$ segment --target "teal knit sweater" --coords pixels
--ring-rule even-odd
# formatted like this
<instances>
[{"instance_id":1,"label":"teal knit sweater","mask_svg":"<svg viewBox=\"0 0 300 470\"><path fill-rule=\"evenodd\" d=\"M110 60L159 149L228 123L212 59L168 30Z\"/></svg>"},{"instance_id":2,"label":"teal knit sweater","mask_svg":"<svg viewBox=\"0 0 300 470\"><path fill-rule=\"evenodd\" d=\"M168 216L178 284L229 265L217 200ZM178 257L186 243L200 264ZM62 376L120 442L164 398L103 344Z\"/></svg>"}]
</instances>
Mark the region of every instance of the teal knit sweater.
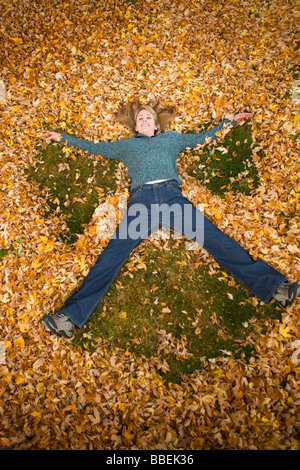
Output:
<instances>
[{"instance_id":1,"label":"teal knit sweater","mask_svg":"<svg viewBox=\"0 0 300 470\"><path fill-rule=\"evenodd\" d=\"M210 142L216 140L216 132L220 131L226 124L234 125L235 121L225 120L219 125L201 134L183 134L170 130L150 137L143 134L139 134L119 141L93 143L89 141L82 140L63 134L61 141L69 146L77 147L84 151L107 158L119 160L127 166L128 172L128 177L131 181L131 190L138 186L154 180L167 179L174 179L181 183L176 168L176 160L179 154L187 148L193 148L200 144L204 144L207 138L210 138Z\"/></svg>"}]
</instances>

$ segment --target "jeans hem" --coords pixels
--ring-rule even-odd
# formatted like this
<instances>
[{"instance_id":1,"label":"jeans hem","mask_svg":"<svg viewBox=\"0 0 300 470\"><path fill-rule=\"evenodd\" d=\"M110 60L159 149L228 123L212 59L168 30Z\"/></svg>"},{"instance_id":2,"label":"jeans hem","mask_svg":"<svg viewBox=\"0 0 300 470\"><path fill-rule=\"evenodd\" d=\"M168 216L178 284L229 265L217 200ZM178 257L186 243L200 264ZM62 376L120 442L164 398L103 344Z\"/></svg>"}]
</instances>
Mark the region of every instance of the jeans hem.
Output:
<instances>
[{"instance_id":1,"label":"jeans hem","mask_svg":"<svg viewBox=\"0 0 300 470\"><path fill-rule=\"evenodd\" d=\"M73 319L71 314L65 310L64 309L60 309L60 313L61 312L65 315L74 323L77 328L81 329L84 325L85 323L80 324L74 319Z\"/></svg>"},{"instance_id":2,"label":"jeans hem","mask_svg":"<svg viewBox=\"0 0 300 470\"><path fill-rule=\"evenodd\" d=\"M262 299L265 304L268 304L272 299L274 294L280 285L289 280L284 276L283 276L281 280L275 286L266 298L265 300Z\"/></svg>"}]
</instances>

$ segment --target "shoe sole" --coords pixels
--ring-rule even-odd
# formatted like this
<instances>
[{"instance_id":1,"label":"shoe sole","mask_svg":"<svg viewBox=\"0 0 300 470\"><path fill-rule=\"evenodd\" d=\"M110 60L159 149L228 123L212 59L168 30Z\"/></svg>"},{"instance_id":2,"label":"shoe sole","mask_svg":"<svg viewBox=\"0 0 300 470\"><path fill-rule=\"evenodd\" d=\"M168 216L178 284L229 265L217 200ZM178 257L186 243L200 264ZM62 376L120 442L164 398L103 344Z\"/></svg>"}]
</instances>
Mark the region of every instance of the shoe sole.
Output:
<instances>
[{"instance_id":1,"label":"shoe sole","mask_svg":"<svg viewBox=\"0 0 300 470\"><path fill-rule=\"evenodd\" d=\"M64 330L58 330L52 318L48 315L44 315L40 320L40 322L45 328L51 332L62 336L69 339L70 338L72 337L72 332L69 336L68 333Z\"/></svg>"}]
</instances>

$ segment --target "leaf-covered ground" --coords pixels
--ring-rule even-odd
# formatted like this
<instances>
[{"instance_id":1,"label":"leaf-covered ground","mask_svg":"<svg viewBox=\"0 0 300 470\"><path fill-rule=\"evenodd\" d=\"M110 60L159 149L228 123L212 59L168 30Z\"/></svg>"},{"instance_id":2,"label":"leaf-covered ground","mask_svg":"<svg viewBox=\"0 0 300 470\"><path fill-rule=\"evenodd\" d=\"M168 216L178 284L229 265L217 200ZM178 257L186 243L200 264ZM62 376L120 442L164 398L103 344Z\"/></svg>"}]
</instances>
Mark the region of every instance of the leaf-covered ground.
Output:
<instances>
[{"instance_id":1,"label":"leaf-covered ground","mask_svg":"<svg viewBox=\"0 0 300 470\"><path fill-rule=\"evenodd\" d=\"M92 353L48 333L38 322L41 316L58 308L82 279L104 247L101 205L108 202L117 206L119 197L127 194L126 169L120 164L116 171L117 191L99 200L98 218L94 217L73 245L66 244L59 238L66 224L59 212L49 218L46 197L27 176L29 168L36 165L41 133L46 129L65 129L83 138L107 140L126 137L129 133L114 121L113 114L119 101L136 94L146 100L155 96L178 107L178 114L172 128L186 133L210 121L219 122L239 111L250 110L255 114L252 122L253 156L259 175L259 185L250 196L228 190L224 197L217 196L187 173L184 158L177 161L185 192L194 203L203 203L206 213L218 227L243 245L251 254L262 258L288 277L300 281L299 246L300 223L299 106L292 101L291 87L299 72L299 5L294 0L240 1L116 1L1 0L0 41L0 157L1 161L0 278L0 381L0 449L299 449L299 342L299 300L282 312L282 320L264 320L260 333L248 338L256 352L249 362L227 355L208 360L202 370L186 376L180 384L165 384L160 374L161 366L156 359L145 359L120 349L109 349L100 342Z\"/></svg>"}]
</instances>

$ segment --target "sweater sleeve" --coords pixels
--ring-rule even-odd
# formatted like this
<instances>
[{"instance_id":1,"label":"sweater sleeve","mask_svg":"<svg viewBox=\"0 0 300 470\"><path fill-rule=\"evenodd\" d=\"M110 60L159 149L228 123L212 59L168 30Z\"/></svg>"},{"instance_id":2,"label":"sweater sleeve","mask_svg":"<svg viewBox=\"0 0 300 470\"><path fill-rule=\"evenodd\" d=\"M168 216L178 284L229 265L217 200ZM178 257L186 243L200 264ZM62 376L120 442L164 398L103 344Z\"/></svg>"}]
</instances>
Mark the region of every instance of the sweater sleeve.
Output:
<instances>
[{"instance_id":1,"label":"sweater sleeve","mask_svg":"<svg viewBox=\"0 0 300 470\"><path fill-rule=\"evenodd\" d=\"M207 143L211 143L217 139L216 133L222 130L226 125L233 126L236 124L236 121L234 120L231 121L227 119L217 126L203 133L197 134L180 134L180 141L181 151L188 147L193 148L200 144L205 144L207 138Z\"/></svg>"},{"instance_id":2,"label":"sweater sleeve","mask_svg":"<svg viewBox=\"0 0 300 470\"><path fill-rule=\"evenodd\" d=\"M100 155L106 158L114 159L122 161L122 157L125 152L126 144L126 139L120 141L108 142L104 142L94 143L90 141L78 139L68 135L62 133L62 137L59 143L63 143L69 146L76 147L82 150L95 155Z\"/></svg>"}]
</instances>

